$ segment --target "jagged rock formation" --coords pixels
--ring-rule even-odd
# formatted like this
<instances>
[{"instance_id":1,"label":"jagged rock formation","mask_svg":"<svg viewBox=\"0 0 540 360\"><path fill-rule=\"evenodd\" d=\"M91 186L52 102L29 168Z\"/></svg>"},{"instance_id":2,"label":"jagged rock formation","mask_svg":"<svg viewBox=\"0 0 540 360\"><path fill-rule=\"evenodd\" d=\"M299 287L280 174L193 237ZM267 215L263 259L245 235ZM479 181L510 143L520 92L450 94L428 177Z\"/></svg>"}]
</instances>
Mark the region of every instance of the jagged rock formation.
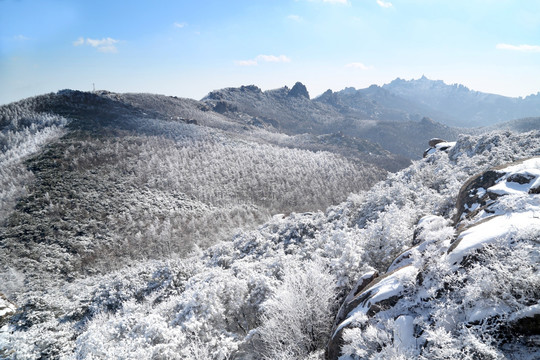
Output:
<instances>
[{"instance_id":1,"label":"jagged rock formation","mask_svg":"<svg viewBox=\"0 0 540 360\"><path fill-rule=\"evenodd\" d=\"M291 89L288 94L289 97L303 97L309 99L310 99L310 97L307 89L305 85L300 82L296 82L294 86Z\"/></svg>"},{"instance_id":2,"label":"jagged rock formation","mask_svg":"<svg viewBox=\"0 0 540 360\"><path fill-rule=\"evenodd\" d=\"M439 216L428 216L421 219L414 234L414 246L397 257L384 275L366 274L346 298L338 314L330 342L327 347L327 359L336 359L343 354L347 359L369 358L383 349L376 345L375 333L383 327L390 327L391 331L384 334L394 351L413 357L429 357L454 351L454 357L461 357L458 352L468 344L459 344L457 349L441 349L440 342L431 331L444 319L437 320L440 303L444 301L446 308L455 305L453 320L446 325L446 331L459 333L480 326L485 337L489 336L500 350L513 352L518 344L524 346L515 356L538 356L538 337L540 333L540 279L538 275L539 245L537 236L540 232L540 156L497 167L479 174L466 181L458 195L453 237L437 239L437 232L450 226L449 221ZM512 284L488 284L483 293L478 276L491 276L501 281L505 278ZM519 267L533 271L527 275L523 274L510 274L504 266L517 261ZM527 251L528 257L521 259L513 258L521 251ZM472 356L482 356L477 348ZM499 293L504 286L510 293ZM530 282L524 289L523 280ZM443 143L437 140L430 145Z\"/></svg>"}]
</instances>

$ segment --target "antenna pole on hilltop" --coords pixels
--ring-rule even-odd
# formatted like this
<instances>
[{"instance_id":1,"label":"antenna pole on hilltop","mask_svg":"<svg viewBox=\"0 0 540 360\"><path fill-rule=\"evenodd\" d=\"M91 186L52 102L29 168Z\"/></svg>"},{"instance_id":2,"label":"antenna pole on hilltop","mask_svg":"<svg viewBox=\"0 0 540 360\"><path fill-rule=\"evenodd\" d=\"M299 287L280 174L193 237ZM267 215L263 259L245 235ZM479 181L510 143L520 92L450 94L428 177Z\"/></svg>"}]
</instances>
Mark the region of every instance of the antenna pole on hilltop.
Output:
<instances>
[{"instance_id":1,"label":"antenna pole on hilltop","mask_svg":"<svg viewBox=\"0 0 540 360\"><path fill-rule=\"evenodd\" d=\"M93 83L93 92L95 92L95 83Z\"/></svg>"}]
</instances>

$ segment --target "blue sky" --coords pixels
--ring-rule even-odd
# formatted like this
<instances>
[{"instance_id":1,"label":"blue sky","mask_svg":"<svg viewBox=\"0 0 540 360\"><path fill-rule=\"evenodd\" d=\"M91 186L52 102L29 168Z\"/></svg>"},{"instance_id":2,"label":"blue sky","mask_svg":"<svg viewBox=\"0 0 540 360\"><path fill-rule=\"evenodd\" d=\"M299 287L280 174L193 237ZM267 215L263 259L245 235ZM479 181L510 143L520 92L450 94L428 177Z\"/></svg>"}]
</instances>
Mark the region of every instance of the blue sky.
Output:
<instances>
[{"instance_id":1,"label":"blue sky","mask_svg":"<svg viewBox=\"0 0 540 360\"><path fill-rule=\"evenodd\" d=\"M374 84L382 85L398 77L409 79L424 75L450 83L461 83L475 90L514 96L525 96L540 91L540 0L265 0L132 1L72 0L0 0L0 104L65 88L92 90L92 86L117 92L149 92L199 99L212 90L227 87L254 84L265 90L303 82L314 97L328 89L339 90L349 86L361 88Z\"/></svg>"}]
</instances>

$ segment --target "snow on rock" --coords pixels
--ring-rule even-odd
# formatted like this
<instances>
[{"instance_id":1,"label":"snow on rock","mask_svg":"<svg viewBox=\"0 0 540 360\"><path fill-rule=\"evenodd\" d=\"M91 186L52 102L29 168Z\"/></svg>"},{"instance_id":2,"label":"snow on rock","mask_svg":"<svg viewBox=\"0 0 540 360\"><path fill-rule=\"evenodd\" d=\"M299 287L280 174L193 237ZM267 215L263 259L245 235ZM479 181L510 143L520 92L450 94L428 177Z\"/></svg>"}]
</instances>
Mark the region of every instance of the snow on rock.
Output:
<instances>
[{"instance_id":1,"label":"snow on rock","mask_svg":"<svg viewBox=\"0 0 540 360\"><path fill-rule=\"evenodd\" d=\"M400 298L406 289L408 284L413 283L418 271L417 267L409 266L405 266L387 274L374 280L362 291L349 301L349 305L354 303L355 307L350 306L347 308L352 308L345 319L335 327L329 344L327 348L327 358L336 358L339 354L339 348L342 342L342 333L345 328L363 323L368 317L392 307Z\"/></svg>"},{"instance_id":2,"label":"snow on rock","mask_svg":"<svg viewBox=\"0 0 540 360\"><path fill-rule=\"evenodd\" d=\"M443 151L448 152L451 148L455 146L456 142L448 142L444 140L436 138L429 140L429 148L424 151L423 157L425 158L437 152L438 151Z\"/></svg>"},{"instance_id":3,"label":"snow on rock","mask_svg":"<svg viewBox=\"0 0 540 360\"><path fill-rule=\"evenodd\" d=\"M355 287L342 307L327 348L327 359L393 358L393 353L412 358L460 358L465 352L488 358L501 358L509 336L521 336L519 342L533 344L540 333L540 308L538 304L540 279L538 239L540 232L540 156L487 170L467 180L461 188L456 203L457 213L451 226L450 220L438 215L423 216L417 223L412 241L412 247L397 256L386 272L361 290ZM502 339L498 349L471 335L474 327L487 338ZM539 352L526 350L526 358L534 358ZM445 142L437 141L433 148L446 147ZM515 351L507 346L506 351Z\"/></svg>"},{"instance_id":4,"label":"snow on rock","mask_svg":"<svg viewBox=\"0 0 540 360\"><path fill-rule=\"evenodd\" d=\"M450 264L454 265L462 261L465 256L482 247L493 242L506 239L511 241L521 229L527 228L531 231L540 231L540 202L535 193L530 191L540 179L540 158L533 158L510 165L503 166L493 171L488 171L474 178L475 180L468 183L474 187L463 187L458 197L463 199L468 197L468 201L463 202L461 211L468 216L461 216L462 220L468 219L462 224L457 225L463 229L458 235L457 240L453 243L448 252L448 260ZM486 189L481 185L482 181L491 183ZM470 198L478 202L471 202ZM486 197L492 200L487 201Z\"/></svg>"},{"instance_id":5,"label":"snow on rock","mask_svg":"<svg viewBox=\"0 0 540 360\"><path fill-rule=\"evenodd\" d=\"M523 213L510 213L498 216L494 216L466 230L460 234L458 238L450 248L447 258L449 263L453 265L460 263L466 255L470 254L475 250L479 249L483 246L493 243L498 240L506 239L511 240L517 233L519 229L528 228L540 232L540 218L534 212L525 212Z\"/></svg>"},{"instance_id":6,"label":"snow on rock","mask_svg":"<svg viewBox=\"0 0 540 360\"><path fill-rule=\"evenodd\" d=\"M416 339L414 335L414 318L410 316L402 315L395 320L394 327L394 346L398 351L402 352L406 352L411 350L416 347Z\"/></svg>"},{"instance_id":7,"label":"snow on rock","mask_svg":"<svg viewBox=\"0 0 540 360\"><path fill-rule=\"evenodd\" d=\"M0 293L0 327L4 325L7 321L16 311L16 306L9 301L4 295Z\"/></svg>"}]
</instances>

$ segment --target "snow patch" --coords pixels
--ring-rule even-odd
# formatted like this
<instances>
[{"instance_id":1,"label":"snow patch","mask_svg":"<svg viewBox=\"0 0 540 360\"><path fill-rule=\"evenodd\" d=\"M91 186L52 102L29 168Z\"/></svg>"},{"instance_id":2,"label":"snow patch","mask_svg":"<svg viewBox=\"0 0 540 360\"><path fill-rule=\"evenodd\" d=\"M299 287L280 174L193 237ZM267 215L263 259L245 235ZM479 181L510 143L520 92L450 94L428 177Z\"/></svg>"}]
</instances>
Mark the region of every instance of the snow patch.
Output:
<instances>
[{"instance_id":1,"label":"snow patch","mask_svg":"<svg viewBox=\"0 0 540 360\"><path fill-rule=\"evenodd\" d=\"M510 321L513 321L518 320L524 318L531 317L531 318L537 315L540 315L540 304L535 304L521 310L515 313L510 317Z\"/></svg>"},{"instance_id":2,"label":"snow patch","mask_svg":"<svg viewBox=\"0 0 540 360\"><path fill-rule=\"evenodd\" d=\"M403 292L405 283L411 280L416 276L418 269L412 266L406 266L397 270L365 290L356 297L361 297L368 294L369 296L350 312L348 318L339 325L334 333L334 336L343 328L352 323L364 319L371 306L385 300L398 295Z\"/></svg>"},{"instance_id":3,"label":"snow patch","mask_svg":"<svg viewBox=\"0 0 540 360\"><path fill-rule=\"evenodd\" d=\"M5 316L9 314L15 313L16 309L16 308L13 304L6 300L1 297L0 298L0 318Z\"/></svg>"},{"instance_id":4,"label":"snow patch","mask_svg":"<svg viewBox=\"0 0 540 360\"><path fill-rule=\"evenodd\" d=\"M521 213L518 212L495 216L464 231L457 239L458 243L456 247L451 250L447 257L448 262L452 265L459 263L465 256L478 249L486 245L494 242L500 239L511 239L514 234L520 229L528 228L535 231L540 231L540 219L534 216L534 212L529 211Z\"/></svg>"},{"instance_id":5,"label":"snow patch","mask_svg":"<svg viewBox=\"0 0 540 360\"><path fill-rule=\"evenodd\" d=\"M435 148L438 150L444 151L448 150L457 144L455 143L457 142L442 142L437 144L436 143Z\"/></svg>"},{"instance_id":6,"label":"snow patch","mask_svg":"<svg viewBox=\"0 0 540 360\"><path fill-rule=\"evenodd\" d=\"M395 320L394 325L394 348L399 351L405 353L416 348L416 339L414 335L414 320L412 316L401 315Z\"/></svg>"}]
</instances>

